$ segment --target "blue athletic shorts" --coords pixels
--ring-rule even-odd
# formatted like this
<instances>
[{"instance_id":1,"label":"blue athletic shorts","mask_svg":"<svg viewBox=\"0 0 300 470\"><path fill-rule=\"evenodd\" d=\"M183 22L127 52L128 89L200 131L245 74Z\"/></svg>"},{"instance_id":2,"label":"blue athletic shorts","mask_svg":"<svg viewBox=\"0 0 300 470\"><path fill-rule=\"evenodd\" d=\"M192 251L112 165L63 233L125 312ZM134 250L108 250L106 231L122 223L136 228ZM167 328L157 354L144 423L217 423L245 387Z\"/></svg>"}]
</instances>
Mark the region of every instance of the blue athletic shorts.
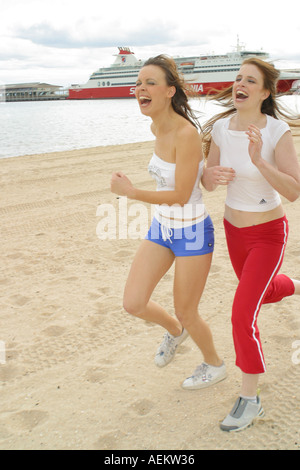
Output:
<instances>
[{"instance_id":1,"label":"blue athletic shorts","mask_svg":"<svg viewBox=\"0 0 300 470\"><path fill-rule=\"evenodd\" d=\"M214 227L209 214L204 220L192 226L181 228L171 229L161 225L155 217L154 217L148 233L144 239L151 241L167 248L171 249L175 256L195 256L202 255L213 252L214 248Z\"/></svg>"}]
</instances>

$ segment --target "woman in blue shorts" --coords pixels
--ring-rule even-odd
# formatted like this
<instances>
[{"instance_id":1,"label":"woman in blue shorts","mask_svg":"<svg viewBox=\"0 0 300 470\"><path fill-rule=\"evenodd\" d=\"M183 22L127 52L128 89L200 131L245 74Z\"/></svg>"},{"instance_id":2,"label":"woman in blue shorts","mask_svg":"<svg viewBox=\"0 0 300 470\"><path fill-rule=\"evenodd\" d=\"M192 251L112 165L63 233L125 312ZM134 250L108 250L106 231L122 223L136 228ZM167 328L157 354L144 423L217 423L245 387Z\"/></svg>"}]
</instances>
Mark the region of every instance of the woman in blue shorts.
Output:
<instances>
[{"instance_id":1,"label":"woman in blue shorts","mask_svg":"<svg viewBox=\"0 0 300 470\"><path fill-rule=\"evenodd\" d=\"M152 118L151 129L156 138L154 153L149 164L149 172L157 183L157 191L137 189L122 172L112 174L111 189L116 194L155 205L154 218L145 240L143 240L133 261L124 292L124 307L127 312L142 319L159 324L167 331L155 357L155 362L158 367L166 366L174 357L177 347L190 335L203 354L203 361L193 374L182 383L184 389L196 389L206 387L226 378L225 366L216 351L209 325L199 316L198 307L204 289L211 264L214 246L214 230L212 222L206 211L199 185L203 170L202 140L197 128L199 125L190 108L185 91L187 87L178 74L175 62L171 58L161 55L147 61L140 71L136 85L136 95L142 114ZM151 299L152 291L175 262L174 290L174 307L176 316L170 315L166 310Z\"/></svg>"}]
</instances>

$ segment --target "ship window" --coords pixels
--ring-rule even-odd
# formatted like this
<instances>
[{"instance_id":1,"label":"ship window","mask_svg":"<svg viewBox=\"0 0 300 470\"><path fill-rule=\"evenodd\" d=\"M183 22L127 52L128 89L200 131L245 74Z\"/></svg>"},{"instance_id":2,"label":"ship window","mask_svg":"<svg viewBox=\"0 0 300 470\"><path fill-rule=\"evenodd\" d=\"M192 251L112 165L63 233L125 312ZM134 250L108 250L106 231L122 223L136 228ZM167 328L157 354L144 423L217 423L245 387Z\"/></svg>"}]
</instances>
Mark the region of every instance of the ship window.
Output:
<instances>
[{"instance_id":1,"label":"ship window","mask_svg":"<svg viewBox=\"0 0 300 470\"><path fill-rule=\"evenodd\" d=\"M134 82L125 82L121 84L124 86L134 86L137 84ZM112 86L120 86L120 83L112 83Z\"/></svg>"},{"instance_id":2,"label":"ship window","mask_svg":"<svg viewBox=\"0 0 300 470\"><path fill-rule=\"evenodd\" d=\"M102 86L105 86L105 82L102 82Z\"/></svg>"},{"instance_id":3,"label":"ship window","mask_svg":"<svg viewBox=\"0 0 300 470\"><path fill-rule=\"evenodd\" d=\"M110 86L110 82L108 80L107 85L108 86Z\"/></svg>"},{"instance_id":4,"label":"ship window","mask_svg":"<svg viewBox=\"0 0 300 470\"><path fill-rule=\"evenodd\" d=\"M98 82L98 87L102 86L101 85L101 82Z\"/></svg>"}]
</instances>

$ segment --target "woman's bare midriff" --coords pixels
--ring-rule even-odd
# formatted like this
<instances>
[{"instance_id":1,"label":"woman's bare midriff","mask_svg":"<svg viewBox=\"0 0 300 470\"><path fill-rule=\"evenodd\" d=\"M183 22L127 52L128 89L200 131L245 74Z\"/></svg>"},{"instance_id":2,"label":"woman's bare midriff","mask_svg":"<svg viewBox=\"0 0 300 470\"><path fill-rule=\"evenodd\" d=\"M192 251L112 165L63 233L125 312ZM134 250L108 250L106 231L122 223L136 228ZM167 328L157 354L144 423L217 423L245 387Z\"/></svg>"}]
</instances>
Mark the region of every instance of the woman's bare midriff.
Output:
<instances>
[{"instance_id":1,"label":"woman's bare midriff","mask_svg":"<svg viewBox=\"0 0 300 470\"><path fill-rule=\"evenodd\" d=\"M233 209L226 205L225 206L224 218L231 224L239 228L262 224L283 217L285 214L281 204L274 209L266 212L250 212Z\"/></svg>"}]
</instances>

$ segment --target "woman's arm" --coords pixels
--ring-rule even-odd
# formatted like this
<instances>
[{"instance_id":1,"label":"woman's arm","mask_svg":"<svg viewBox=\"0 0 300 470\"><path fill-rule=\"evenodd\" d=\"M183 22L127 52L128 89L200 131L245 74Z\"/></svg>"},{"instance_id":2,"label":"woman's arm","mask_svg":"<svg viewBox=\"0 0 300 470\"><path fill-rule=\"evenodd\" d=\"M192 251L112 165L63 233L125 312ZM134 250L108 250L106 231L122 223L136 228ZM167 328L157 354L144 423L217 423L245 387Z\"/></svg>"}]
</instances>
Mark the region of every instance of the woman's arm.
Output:
<instances>
[{"instance_id":1,"label":"woman's arm","mask_svg":"<svg viewBox=\"0 0 300 470\"><path fill-rule=\"evenodd\" d=\"M175 189L168 191L152 191L139 189L133 186L131 182L123 173L119 172L112 175L111 184L111 191L117 194L133 199L152 204L164 204L169 205L178 204L182 206L187 203L191 195L197 176L199 164L202 158L202 145L201 138L196 130L190 126L184 126L177 134L175 142L176 159L175 182Z\"/></svg>"},{"instance_id":2,"label":"woman's arm","mask_svg":"<svg viewBox=\"0 0 300 470\"><path fill-rule=\"evenodd\" d=\"M207 159L206 166L203 173L202 180L201 180L204 187L207 191L212 191L216 189L218 185L228 185L230 181L234 179L235 174L234 169L220 166L220 152L219 148L212 138L209 154Z\"/></svg>"},{"instance_id":3,"label":"woman's arm","mask_svg":"<svg viewBox=\"0 0 300 470\"><path fill-rule=\"evenodd\" d=\"M261 173L276 191L291 202L295 201L300 196L300 168L298 159L291 132L287 131L280 139L275 148L275 159L277 166L277 168L265 161L261 156L262 140L261 142L260 130L253 126L249 126L249 130L247 133L249 137L249 155L254 165L258 168Z\"/></svg>"}]
</instances>

